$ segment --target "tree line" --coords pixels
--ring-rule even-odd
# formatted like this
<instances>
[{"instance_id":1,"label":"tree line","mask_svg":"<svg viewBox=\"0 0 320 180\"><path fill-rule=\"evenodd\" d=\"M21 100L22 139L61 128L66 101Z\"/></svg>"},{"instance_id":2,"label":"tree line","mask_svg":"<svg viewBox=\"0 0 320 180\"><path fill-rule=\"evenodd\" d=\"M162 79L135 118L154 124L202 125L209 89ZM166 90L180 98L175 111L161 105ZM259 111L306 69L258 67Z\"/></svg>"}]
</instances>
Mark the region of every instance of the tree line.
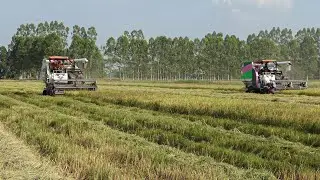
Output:
<instances>
[{"instance_id":1,"label":"tree line","mask_svg":"<svg viewBox=\"0 0 320 180\"><path fill-rule=\"evenodd\" d=\"M7 78L24 77L34 78L38 76L43 58L52 55L65 55L74 58L85 57L89 59L87 74L92 77L105 77L140 80L188 80L192 79L215 80L239 79L241 66L244 61L252 61L258 59L274 59L282 61L293 61L293 78L298 79L320 79L320 65L319 61L320 39L320 28L303 28L294 34L292 30L287 28L282 29L274 27L270 31L264 30L249 35L246 40L242 40L235 36L216 32L208 33L202 38L191 39L187 37L170 37L162 36L146 38L142 30L125 31L119 38L108 37L103 47L98 47L96 43L98 35L94 27L87 28L74 25L71 30L61 22L54 21L36 24L22 24L14 35L9 45L0 47L0 76Z\"/></svg>"},{"instance_id":2,"label":"tree line","mask_svg":"<svg viewBox=\"0 0 320 180\"><path fill-rule=\"evenodd\" d=\"M92 27L87 28L76 25L72 27L72 31L70 33L70 28L66 26L61 22L53 21L49 22L39 23L38 25L32 24L21 24L16 33L13 36L10 44L6 47L4 46L0 47L0 75L5 78L15 78L19 77L28 78L35 78L39 77L43 58L44 59L54 55L67 56L74 58L80 58L85 57L90 59L87 72L88 76L101 76L101 72L103 72L103 55L100 48L98 48L96 44L97 36L96 28ZM71 38L71 43L68 45L68 38Z\"/></svg>"}]
</instances>

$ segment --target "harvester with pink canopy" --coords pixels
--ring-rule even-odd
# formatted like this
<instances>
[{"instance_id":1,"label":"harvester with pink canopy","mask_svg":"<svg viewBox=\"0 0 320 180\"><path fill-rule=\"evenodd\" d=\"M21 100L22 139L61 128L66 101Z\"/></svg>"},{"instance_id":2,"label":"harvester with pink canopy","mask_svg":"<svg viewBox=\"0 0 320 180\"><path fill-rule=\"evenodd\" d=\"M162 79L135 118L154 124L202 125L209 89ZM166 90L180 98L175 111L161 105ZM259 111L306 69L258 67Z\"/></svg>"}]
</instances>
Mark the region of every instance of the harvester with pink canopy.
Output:
<instances>
[{"instance_id":1,"label":"harvester with pink canopy","mask_svg":"<svg viewBox=\"0 0 320 180\"><path fill-rule=\"evenodd\" d=\"M244 62L242 66L241 73L241 79L245 86L246 92L265 93L275 93L276 91L292 89L303 89L307 88L307 80L294 80L290 79L289 75L288 75L291 70L291 65L292 65L291 61L285 61L279 62L275 60L257 60L252 62Z\"/></svg>"}]
</instances>

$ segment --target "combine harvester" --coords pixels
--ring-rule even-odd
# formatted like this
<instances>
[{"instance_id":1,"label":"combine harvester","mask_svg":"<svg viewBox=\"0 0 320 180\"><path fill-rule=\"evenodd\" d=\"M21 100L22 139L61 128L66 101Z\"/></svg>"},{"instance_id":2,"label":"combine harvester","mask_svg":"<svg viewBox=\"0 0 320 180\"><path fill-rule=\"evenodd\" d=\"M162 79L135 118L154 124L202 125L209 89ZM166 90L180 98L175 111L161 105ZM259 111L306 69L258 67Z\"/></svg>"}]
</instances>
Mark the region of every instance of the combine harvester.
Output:
<instances>
[{"instance_id":1,"label":"combine harvester","mask_svg":"<svg viewBox=\"0 0 320 180\"><path fill-rule=\"evenodd\" d=\"M83 72L87 65L88 61L86 58L76 59L70 59L69 57L59 56L50 56L49 59L44 59L42 63L42 67L41 76L45 83L45 87L43 91L43 95L48 95L52 96L58 94L64 94L68 90L86 90L93 91L97 90L97 84L96 80L92 79L85 79Z\"/></svg>"},{"instance_id":2,"label":"combine harvester","mask_svg":"<svg viewBox=\"0 0 320 180\"><path fill-rule=\"evenodd\" d=\"M292 65L290 61L277 62L276 60L258 60L256 61L243 63L241 71L241 79L244 84L246 88L246 92L263 93L267 93L267 94L271 93L273 94L277 91L291 89L303 89L307 88L307 81L303 80L290 80L287 75L287 72L291 71L291 65Z\"/></svg>"}]
</instances>

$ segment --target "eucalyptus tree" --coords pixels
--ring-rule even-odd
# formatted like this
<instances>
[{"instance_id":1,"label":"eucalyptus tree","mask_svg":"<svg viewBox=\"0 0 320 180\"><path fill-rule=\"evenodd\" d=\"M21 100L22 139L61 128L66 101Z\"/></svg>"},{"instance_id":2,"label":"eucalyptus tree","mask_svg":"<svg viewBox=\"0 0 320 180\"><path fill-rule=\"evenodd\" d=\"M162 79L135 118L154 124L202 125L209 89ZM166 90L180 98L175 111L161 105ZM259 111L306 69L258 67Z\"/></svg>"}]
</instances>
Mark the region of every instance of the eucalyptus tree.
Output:
<instances>
[{"instance_id":1,"label":"eucalyptus tree","mask_svg":"<svg viewBox=\"0 0 320 180\"><path fill-rule=\"evenodd\" d=\"M7 68L7 60L8 52L6 47L4 46L0 46L0 78L3 78L5 76L8 69Z\"/></svg>"},{"instance_id":2,"label":"eucalyptus tree","mask_svg":"<svg viewBox=\"0 0 320 180\"><path fill-rule=\"evenodd\" d=\"M301 61L300 61L304 68L305 74L309 77L311 78L315 78L317 75L318 69L318 56L317 43L315 39L313 37L309 36L305 36L302 41L300 45L300 53Z\"/></svg>"}]
</instances>

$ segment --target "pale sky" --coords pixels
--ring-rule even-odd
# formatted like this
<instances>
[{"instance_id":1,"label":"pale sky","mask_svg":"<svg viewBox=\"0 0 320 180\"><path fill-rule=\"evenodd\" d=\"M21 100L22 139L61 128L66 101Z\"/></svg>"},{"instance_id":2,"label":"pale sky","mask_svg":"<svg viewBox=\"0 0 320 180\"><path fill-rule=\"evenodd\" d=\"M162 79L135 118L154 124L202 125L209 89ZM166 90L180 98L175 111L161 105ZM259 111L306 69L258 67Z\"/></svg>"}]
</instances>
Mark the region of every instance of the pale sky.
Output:
<instances>
[{"instance_id":1,"label":"pale sky","mask_svg":"<svg viewBox=\"0 0 320 180\"><path fill-rule=\"evenodd\" d=\"M86 27L95 26L98 33L98 45L104 44L107 38L111 36L116 37L120 36L125 30L142 29L146 37L164 35L172 37L179 36L187 36L191 38L202 38L208 33L215 31L236 35L242 39L246 39L248 34L255 33L265 29L269 30L273 27L287 27L295 30L305 27L320 27L320 0L56 0L52 1L44 0L0 0L0 45L6 45L10 43L12 36L21 23L36 23L54 20L61 21L71 28L75 24Z\"/></svg>"}]
</instances>

